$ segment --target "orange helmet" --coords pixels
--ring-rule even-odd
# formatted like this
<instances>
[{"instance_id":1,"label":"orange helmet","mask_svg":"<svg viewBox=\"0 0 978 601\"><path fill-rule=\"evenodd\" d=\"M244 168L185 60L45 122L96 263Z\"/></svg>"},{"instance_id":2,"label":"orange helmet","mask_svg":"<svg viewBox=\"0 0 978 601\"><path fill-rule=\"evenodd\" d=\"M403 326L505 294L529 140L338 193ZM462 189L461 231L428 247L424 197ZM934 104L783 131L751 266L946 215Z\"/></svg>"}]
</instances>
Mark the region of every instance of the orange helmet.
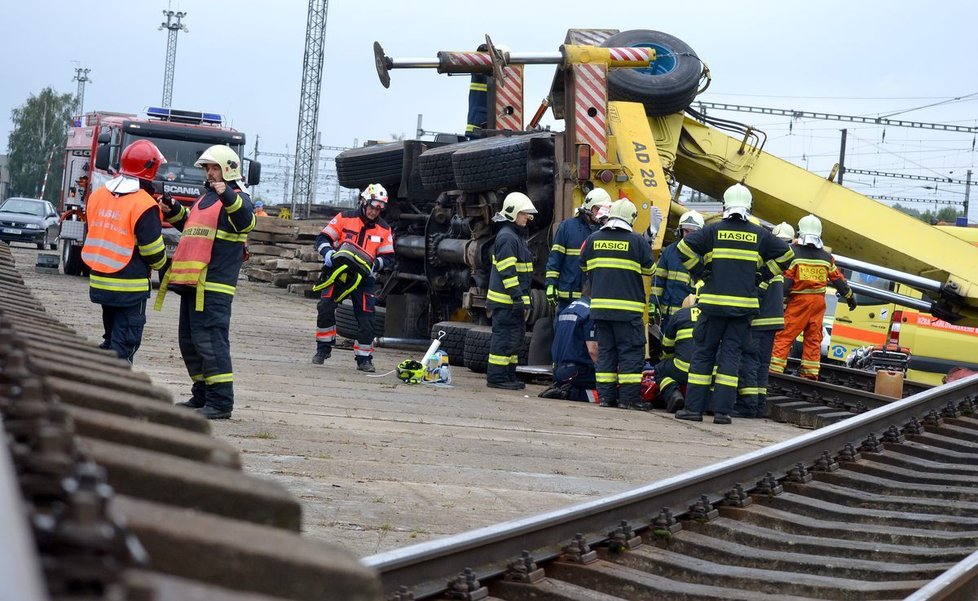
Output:
<instances>
[{"instance_id":1,"label":"orange helmet","mask_svg":"<svg viewBox=\"0 0 978 601\"><path fill-rule=\"evenodd\" d=\"M120 173L126 175L145 180L153 180L160 166L167 162L155 144L147 140L137 140L125 148L122 153L120 163Z\"/></svg>"}]
</instances>

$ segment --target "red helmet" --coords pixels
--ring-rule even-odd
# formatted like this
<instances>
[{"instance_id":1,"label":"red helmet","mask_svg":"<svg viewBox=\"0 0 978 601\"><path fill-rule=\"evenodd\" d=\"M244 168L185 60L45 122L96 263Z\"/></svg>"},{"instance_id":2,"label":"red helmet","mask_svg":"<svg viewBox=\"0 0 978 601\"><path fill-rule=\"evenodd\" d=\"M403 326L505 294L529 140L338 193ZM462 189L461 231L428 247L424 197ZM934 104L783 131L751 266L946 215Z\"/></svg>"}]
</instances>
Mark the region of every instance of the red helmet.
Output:
<instances>
[{"instance_id":1,"label":"red helmet","mask_svg":"<svg viewBox=\"0 0 978 601\"><path fill-rule=\"evenodd\" d=\"M167 162L155 144L147 140L137 140L123 150L120 163L120 173L126 175L145 180L153 180L160 166Z\"/></svg>"}]
</instances>

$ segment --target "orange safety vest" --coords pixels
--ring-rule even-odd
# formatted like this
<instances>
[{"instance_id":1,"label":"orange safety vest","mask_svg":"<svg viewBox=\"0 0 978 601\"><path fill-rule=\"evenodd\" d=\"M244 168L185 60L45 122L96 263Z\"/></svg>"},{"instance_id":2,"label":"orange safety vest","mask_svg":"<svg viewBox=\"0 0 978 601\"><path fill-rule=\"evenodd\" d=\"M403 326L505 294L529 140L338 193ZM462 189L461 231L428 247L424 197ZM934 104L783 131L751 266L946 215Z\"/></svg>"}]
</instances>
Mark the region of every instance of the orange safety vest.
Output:
<instances>
[{"instance_id":1,"label":"orange safety vest","mask_svg":"<svg viewBox=\"0 0 978 601\"><path fill-rule=\"evenodd\" d=\"M210 261L218 227L218 221L224 205L218 200L209 207L200 209L201 196L191 209L183 230L169 270L161 284L156 303L157 311L161 308L167 287L173 283L197 288L195 309L202 312L207 266Z\"/></svg>"},{"instance_id":2,"label":"orange safety vest","mask_svg":"<svg viewBox=\"0 0 978 601\"><path fill-rule=\"evenodd\" d=\"M102 273L118 273L129 263L136 245L135 232L136 223L146 210L157 205L148 193L140 189L135 192L119 196L115 195L103 186L94 192L89 198L86 211L88 224L88 231L82 251L82 259L92 270Z\"/></svg>"},{"instance_id":3,"label":"orange safety vest","mask_svg":"<svg viewBox=\"0 0 978 601\"><path fill-rule=\"evenodd\" d=\"M351 242L368 254L371 262L379 255L390 254L394 252L394 247L392 231L389 227L385 227L376 222L372 223L365 223L358 214L346 214L351 212L338 213L321 231L332 240L334 248L338 248L343 242Z\"/></svg>"}]
</instances>

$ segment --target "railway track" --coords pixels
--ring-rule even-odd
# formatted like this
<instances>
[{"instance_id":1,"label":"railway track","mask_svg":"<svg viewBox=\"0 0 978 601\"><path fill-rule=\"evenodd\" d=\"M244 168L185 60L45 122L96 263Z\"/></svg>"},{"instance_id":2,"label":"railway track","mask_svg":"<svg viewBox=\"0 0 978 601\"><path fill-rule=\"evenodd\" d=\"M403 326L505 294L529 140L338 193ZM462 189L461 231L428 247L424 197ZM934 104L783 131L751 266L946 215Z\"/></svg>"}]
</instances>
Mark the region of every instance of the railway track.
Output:
<instances>
[{"instance_id":1,"label":"railway track","mask_svg":"<svg viewBox=\"0 0 978 601\"><path fill-rule=\"evenodd\" d=\"M0 243L0 430L6 443L0 446L0 600L37 601L50 599L163 600L377 600L380 591L375 574L344 550L305 539L299 534L301 504L279 484L242 473L239 451L209 435L209 422L192 412L174 405L169 393L108 352L99 349L47 314L25 286L6 244Z\"/></svg>"},{"instance_id":2,"label":"railway track","mask_svg":"<svg viewBox=\"0 0 978 601\"><path fill-rule=\"evenodd\" d=\"M978 376L930 389L754 453L607 498L365 558L364 563L380 571L387 598L401 600L430 598L527 600L720 599L978 599L978 501Z\"/></svg>"}]
</instances>

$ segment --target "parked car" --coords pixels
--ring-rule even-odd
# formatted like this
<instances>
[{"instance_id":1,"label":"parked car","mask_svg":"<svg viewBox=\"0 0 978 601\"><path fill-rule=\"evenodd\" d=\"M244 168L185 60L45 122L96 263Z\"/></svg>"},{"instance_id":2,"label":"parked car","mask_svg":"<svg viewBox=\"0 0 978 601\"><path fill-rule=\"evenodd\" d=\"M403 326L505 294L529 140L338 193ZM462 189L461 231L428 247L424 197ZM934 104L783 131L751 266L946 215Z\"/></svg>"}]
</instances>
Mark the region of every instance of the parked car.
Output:
<instances>
[{"instance_id":1,"label":"parked car","mask_svg":"<svg viewBox=\"0 0 978 601\"><path fill-rule=\"evenodd\" d=\"M17 197L10 197L0 205L0 240L11 242L35 243L38 249L48 248L53 250L57 248L57 240L60 232L59 217L53 205L46 200Z\"/></svg>"}]
</instances>

